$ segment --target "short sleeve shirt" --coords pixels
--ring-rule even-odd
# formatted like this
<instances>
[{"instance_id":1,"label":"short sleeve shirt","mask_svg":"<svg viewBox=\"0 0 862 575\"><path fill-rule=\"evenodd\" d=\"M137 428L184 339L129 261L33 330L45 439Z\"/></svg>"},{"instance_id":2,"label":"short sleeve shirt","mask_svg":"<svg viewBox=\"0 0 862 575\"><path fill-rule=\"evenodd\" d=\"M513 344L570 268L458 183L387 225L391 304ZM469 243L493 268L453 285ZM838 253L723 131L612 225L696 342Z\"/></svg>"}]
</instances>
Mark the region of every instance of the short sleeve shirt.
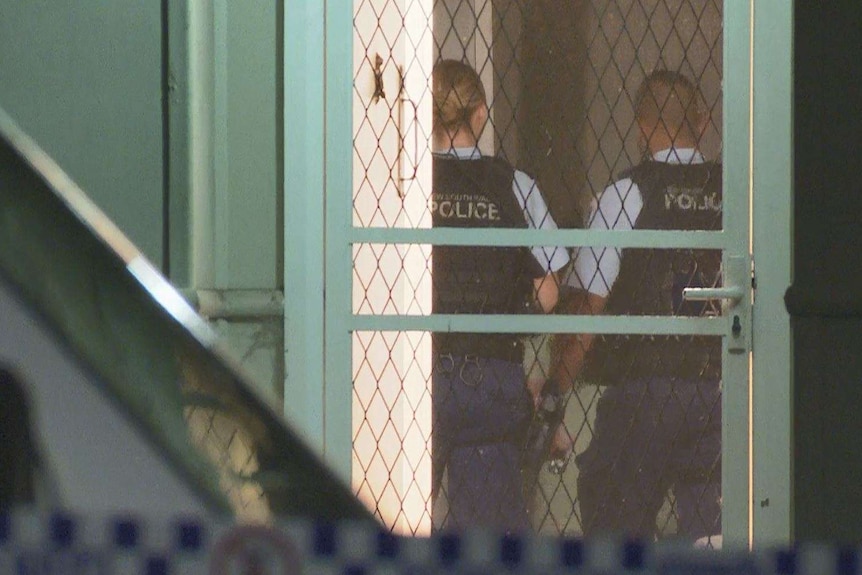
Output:
<instances>
[{"instance_id":1,"label":"short sleeve shirt","mask_svg":"<svg viewBox=\"0 0 862 575\"><path fill-rule=\"evenodd\" d=\"M515 170L514 175L512 189L524 213L528 227L536 229L557 229L557 225L550 213L535 180L520 170ZM559 270L569 263L569 255L564 247L531 247L532 254L542 267L549 272ZM473 160L483 158L480 150L474 146L465 148L452 148L437 155L453 156L461 160Z\"/></svg>"},{"instance_id":2,"label":"short sleeve shirt","mask_svg":"<svg viewBox=\"0 0 862 575\"><path fill-rule=\"evenodd\" d=\"M630 230L634 228L643 205L643 200L640 189L630 178L623 178L608 186L591 204L589 223L589 230ZM584 247L577 250L571 272L565 280L568 285L586 290L601 297L608 297L620 271L621 250L617 248ZM689 148L670 149L661 150L653 156L654 161L675 164L689 164L704 163L704 158L697 150Z\"/></svg>"}]
</instances>

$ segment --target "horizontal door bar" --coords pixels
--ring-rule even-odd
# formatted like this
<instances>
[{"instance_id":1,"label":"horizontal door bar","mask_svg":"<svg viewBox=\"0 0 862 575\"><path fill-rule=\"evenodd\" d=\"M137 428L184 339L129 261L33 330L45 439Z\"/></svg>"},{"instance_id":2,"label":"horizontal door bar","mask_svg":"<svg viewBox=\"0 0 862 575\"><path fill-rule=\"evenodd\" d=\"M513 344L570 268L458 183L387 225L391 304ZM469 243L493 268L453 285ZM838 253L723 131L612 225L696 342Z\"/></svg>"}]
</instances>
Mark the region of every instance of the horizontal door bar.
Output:
<instances>
[{"instance_id":1,"label":"horizontal door bar","mask_svg":"<svg viewBox=\"0 0 862 575\"><path fill-rule=\"evenodd\" d=\"M745 290L739 286L729 286L727 287L701 288L694 287L684 288L682 294L684 300L692 301L729 300L735 304L745 296Z\"/></svg>"},{"instance_id":2,"label":"horizontal door bar","mask_svg":"<svg viewBox=\"0 0 862 575\"><path fill-rule=\"evenodd\" d=\"M569 229L548 230L526 229L402 228L365 228L353 227L348 241L353 244L405 244L507 246L563 246L572 247L585 246L627 248L673 248L726 249L729 239L723 231L640 230L624 231Z\"/></svg>"},{"instance_id":3,"label":"horizontal door bar","mask_svg":"<svg viewBox=\"0 0 862 575\"><path fill-rule=\"evenodd\" d=\"M722 317L676 317L638 316L538 315L497 315L437 314L433 315L352 315L348 322L348 330L353 331L421 331L487 333L521 333L525 334L540 333L581 333L655 335L704 335L719 336L727 333L727 320Z\"/></svg>"}]
</instances>

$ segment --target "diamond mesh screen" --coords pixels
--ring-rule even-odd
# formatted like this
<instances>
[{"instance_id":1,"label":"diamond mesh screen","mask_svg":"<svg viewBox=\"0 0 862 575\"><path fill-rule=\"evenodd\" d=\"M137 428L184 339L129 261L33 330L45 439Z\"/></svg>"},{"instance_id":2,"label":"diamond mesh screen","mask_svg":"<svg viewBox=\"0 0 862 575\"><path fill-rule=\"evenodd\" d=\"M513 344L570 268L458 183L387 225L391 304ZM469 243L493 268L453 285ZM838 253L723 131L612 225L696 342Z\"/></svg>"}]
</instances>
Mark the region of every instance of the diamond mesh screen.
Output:
<instances>
[{"instance_id":1,"label":"diamond mesh screen","mask_svg":"<svg viewBox=\"0 0 862 575\"><path fill-rule=\"evenodd\" d=\"M431 192L438 183L433 152L441 152L434 126L436 100L431 80L433 67L447 58L466 63L476 72L487 100L487 118L471 130L480 153L502 158L527 176L510 175L529 227L596 228L722 229L720 170L700 172L701 181L658 185L652 175L629 174L654 148L660 129L644 130L641 84L655 69L684 74L694 88L690 93L673 88L659 101L656 89L649 92L664 123L675 98L682 102L692 142L669 139L674 158L660 158L661 163L721 162L723 2L674 0L354 0L354 101L353 224L360 227L429 228L442 216L483 219L480 203L461 208L457 194L447 208ZM721 530L714 517L720 497L720 462L714 431L720 436L720 338L677 336L536 336L494 339L492 359L519 364L520 374L468 354L452 353L452 346L480 347L499 334L464 334L457 340L429 333L362 332L353 335L353 486L364 502L395 531L422 535L438 528L468 526L488 500L499 502L499 516L475 522L554 534L625 530L654 537L715 535ZM585 249L566 250L576 263L557 270L554 259L531 253L545 273L555 271L563 286L556 313L589 313L596 300L613 315L716 315L718 307L682 302L682 288L720 286L720 252L702 251ZM476 267L451 280L450 252L426 245L360 244L353 247L353 313L426 315L442 311L447 289L467 301L482 272L501 252L474 252ZM562 389L563 429L575 456L561 458L557 467L527 465L523 452L542 397L539 391L553 369L555 378L571 380ZM659 185L664 203L702 215L695 228L657 222L648 226L648 205L640 198ZM468 312L471 305L485 312L526 313L522 307L483 301L454 309ZM590 350L570 379L563 372L584 345ZM526 524L507 512L522 504L527 509ZM547 209L530 212L531 195L539 195ZM507 479L510 458L517 458L519 477ZM498 274L514 285L522 279L501 268ZM607 263L625 257L630 262L609 272ZM499 443L518 444L515 451L498 450ZM477 490L471 477L483 475L484 487ZM577 300L581 289L599 297ZM447 148L460 148L451 132ZM499 382L518 379L520 384L507 387Z\"/></svg>"}]
</instances>

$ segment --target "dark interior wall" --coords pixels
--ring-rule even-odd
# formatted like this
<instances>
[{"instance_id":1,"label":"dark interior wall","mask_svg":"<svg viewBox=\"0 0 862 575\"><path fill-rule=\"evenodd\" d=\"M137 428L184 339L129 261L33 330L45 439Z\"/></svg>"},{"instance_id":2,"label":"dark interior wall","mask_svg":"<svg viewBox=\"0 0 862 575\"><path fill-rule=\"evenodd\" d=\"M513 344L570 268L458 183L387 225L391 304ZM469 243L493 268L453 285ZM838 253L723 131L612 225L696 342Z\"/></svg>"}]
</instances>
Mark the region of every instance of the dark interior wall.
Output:
<instances>
[{"instance_id":1,"label":"dark interior wall","mask_svg":"<svg viewBox=\"0 0 862 575\"><path fill-rule=\"evenodd\" d=\"M822 3L798 0L794 4L794 181L794 282L786 297L793 320L794 388L794 529L798 540L822 539L855 542L862 540L862 348L862 237L858 224L862 208L862 181L857 172L862 125L862 44L858 41L862 24L862 5L857 2Z\"/></svg>"},{"instance_id":2,"label":"dark interior wall","mask_svg":"<svg viewBox=\"0 0 862 575\"><path fill-rule=\"evenodd\" d=\"M493 39L495 131L497 154L505 158L513 164L522 167L520 152L520 132L517 119L517 112L521 105L521 89L524 16L521 0L493 0Z\"/></svg>"},{"instance_id":3,"label":"dark interior wall","mask_svg":"<svg viewBox=\"0 0 862 575\"><path fill-rule=\"evenodd\" d=\"M574 157L586 113L584 81L588 53L586 39L591 10L587 1L561 2L555 0L520 0L523 16L523 32L519 62L522 96L517 116L521 143L520 156L521 164L536 177L559 227L583 227L585 203L582 192L586 183L586 166Z\"/></svg>"}]
</instances>

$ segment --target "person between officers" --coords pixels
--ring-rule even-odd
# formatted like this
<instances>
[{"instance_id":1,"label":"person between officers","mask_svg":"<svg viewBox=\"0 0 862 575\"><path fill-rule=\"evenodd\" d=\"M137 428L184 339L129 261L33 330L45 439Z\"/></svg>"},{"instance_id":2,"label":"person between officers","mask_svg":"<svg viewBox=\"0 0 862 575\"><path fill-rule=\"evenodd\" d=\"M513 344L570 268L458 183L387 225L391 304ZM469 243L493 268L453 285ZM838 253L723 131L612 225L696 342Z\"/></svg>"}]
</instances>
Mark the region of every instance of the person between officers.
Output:
<instances>
[{"instance_id":1,"label":"person between officers","mask_svg":"<svg viewBox=\"0 0 862 575\"><path fill-rule=\"evenodd\" d=\"M521 334L436 332L432 337L434 360L432 376L433 437L432 441L434 529L480 527L503 531L516 531L528 528L526 505L520 478L520 456L534 403L525 385ZM440 61L433 70L433 187L429 205L434 227L471 228L557 228L534 180L502 159L483 155L478 148L479 136L490 118L484 89L478 74L468 65L452 60ZM439 246L432 247L433 309L434 314L518 314L552 310L558 298L558 280L555 273L569 262L565 248L466 246Z\"/></svg>"},{"instance_id":2,"label":"person between officers","mask_svg":"<svg viewBox=\"0 0 862 575\"><path fill-rule=\"evenodd\" d=\"M651 539L661 535L656 518L671 489L674 494L677 535L693 542L715 536L720 543L721 521L721 407L720 403L721 345L720 337L690 336L597 336L584 334L555 337L551 377L569 388L578 381L606 386L597 405L592 441L575 459L578 467L577 492L584 535L614 532ZM590 230L719 230L722 226L721 164L706 161L697 146L707 123L698 88L685 75L672 71L657 71L647 76L635 96L635 116L645 160L626 171L593 202L589 223ZM559 305L568 313L583 314L700 316L719 313L713 304L683 301L684 287L712 287L720 284L720 250L688 249L623 249L582 247L573 258L572 272L565 278L574 295Z\"/></svg>"}]
</instances>

